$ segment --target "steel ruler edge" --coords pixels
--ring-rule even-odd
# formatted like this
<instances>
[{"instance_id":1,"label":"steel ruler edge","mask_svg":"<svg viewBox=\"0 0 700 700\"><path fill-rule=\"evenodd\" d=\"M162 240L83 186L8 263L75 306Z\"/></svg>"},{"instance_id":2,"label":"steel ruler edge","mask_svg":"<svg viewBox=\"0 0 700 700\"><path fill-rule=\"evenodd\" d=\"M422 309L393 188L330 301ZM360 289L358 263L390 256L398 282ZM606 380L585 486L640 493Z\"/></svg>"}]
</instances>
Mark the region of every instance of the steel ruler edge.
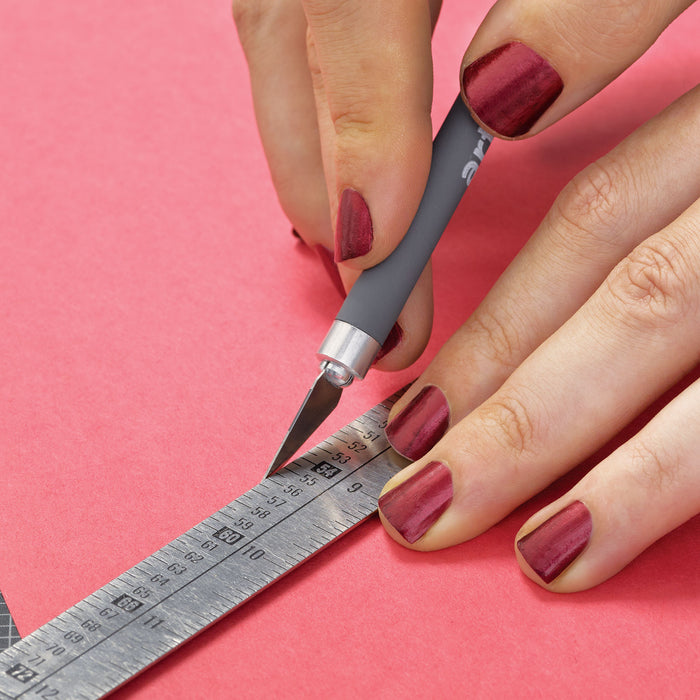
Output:
<instances>
[{"instance_id":1,"label":"steel ruler edge","mask_svg":"<svg viewBox=\"0 0 700 700\"><path fill-rule=\"evenodd\" d=\"M375 513L379 494L388 479L409 463L390 448L384 433L388 411L403 391L399 391L355 420L288 465L20 641L0 653L0 696L2 700L22 697L85 700L104 697L257 594Z\"/></svg>"}]
</instances>

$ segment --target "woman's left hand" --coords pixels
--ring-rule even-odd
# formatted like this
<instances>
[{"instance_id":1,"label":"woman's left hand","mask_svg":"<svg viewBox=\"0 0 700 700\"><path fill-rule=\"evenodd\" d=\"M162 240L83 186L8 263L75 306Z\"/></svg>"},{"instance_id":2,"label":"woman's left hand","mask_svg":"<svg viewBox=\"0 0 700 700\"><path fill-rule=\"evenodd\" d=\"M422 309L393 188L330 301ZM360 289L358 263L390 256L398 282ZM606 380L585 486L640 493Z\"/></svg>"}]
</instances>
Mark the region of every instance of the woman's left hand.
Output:
<instances>
[{"instance_id":1,"label":"woman's left hand","mask_svg":"<svg viewBox=\"0 0 700 700\"><path fill-rule=\"evenodd\" d=\"M417 461L386 484L379 511L390 535L403 544L422 551L447 547L477 536L603 445L652 402L697 365L700 354L700 202L700 85L630 136L612 152L580 173L562 192L542 224L472 316L394 408L386 431L396 449ZM572 490L533 516L518 533L516 554L528 577L554 591L575 591L594 586L616 573L653 542L700 511L700 379L668 403L645 427L588 473Z\"/></svg>"}]
</instances>

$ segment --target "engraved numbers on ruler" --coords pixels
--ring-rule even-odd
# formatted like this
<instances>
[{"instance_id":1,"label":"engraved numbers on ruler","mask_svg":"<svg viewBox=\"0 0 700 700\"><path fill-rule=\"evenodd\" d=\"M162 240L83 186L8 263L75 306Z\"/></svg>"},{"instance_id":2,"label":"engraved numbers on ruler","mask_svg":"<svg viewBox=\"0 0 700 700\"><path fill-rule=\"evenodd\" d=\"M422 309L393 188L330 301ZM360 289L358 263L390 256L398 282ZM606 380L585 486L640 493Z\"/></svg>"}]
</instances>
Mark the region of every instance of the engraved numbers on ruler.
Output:
<instances>
[{"instance_id":1,"label":"engraved numbers on ruler","mask_svg":"<svg viewBox=\"0 0 700 700\"><path fill-rule=\"evenodd\" d=\"M264 481L0 655L0 698L97 698L103 696L230 611L373 513L381 486L406 463L390 450L383 432L391 399L360 417L288 466Z\"/></svg>"}]
</instances>

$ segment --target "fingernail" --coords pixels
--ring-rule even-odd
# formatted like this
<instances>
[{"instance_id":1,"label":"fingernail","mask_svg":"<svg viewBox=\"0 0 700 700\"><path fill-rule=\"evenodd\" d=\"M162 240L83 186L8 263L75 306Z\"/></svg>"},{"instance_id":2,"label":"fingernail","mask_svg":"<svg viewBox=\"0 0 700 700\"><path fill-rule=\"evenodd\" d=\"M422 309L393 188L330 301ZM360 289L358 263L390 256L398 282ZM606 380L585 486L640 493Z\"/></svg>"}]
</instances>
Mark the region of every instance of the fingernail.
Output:
<instances>
[{"instance_id":1,"label":"fingernail","mask_svg":"<svg viewBox=\"0 0 700 700\"><path fill-rule=\"evenodd\" d=\"M500 135L514 137L526 134L557 98L563 89L563 83L558 73L546 60L527 46L519 42L511 42L493 50L475 61L466 68L463 75L463 86L465 97L472 110L485 125Z\"/></svg>"},{"instance_id":2,"label":"fingernail","mask_svg":"<svg viewBox=\"0 0 700 700\"><path fill-rule=\"evenodd\" d=\"M449 407L446 397L438 387L433 385L428 385L386 426L386 434L390 443L395 450L409 459L415 461L425 455L441 438L445 433L449 425Z\"/></svg>"},{"instance_id":3,"label":"fingernail","mask_svg":"<svg viewBox=\"0 0 700 700\"><path fill-rule=\"evenodd\" d=\"M336 232L336 240L335 261L340 262L367 254L371 250L373 239L373 226L368 206L360 193L349 188L343 191L338 212Z\"/></svg>"},{"instance_id":4,"label":"fingernail","mask_svg":"<svg viewBox=\"0 0 700 700\"><path fill-rule=\"evenodd\" d=\"M320 259L323 266L330 278L333 284L344 299L346 294L338 269L337 265L335 262L333 252L331 251L323 245L320 244L315 246L315 250Z\"/></svg>"},{"instance_id":5,"label":"fingernail","mask_svg":"<svg viewBox=\"0 0 700 700\"><path fill-rule=\"evenodd\" d=\"M394 324L391 330L376 356L375 362L377 362L398 346L403 338L403 332L401 328L398 324Z\"/></svg>"},{"instance_id":6,"label":"fingernail","mask_svg":"<svg viewBox=\"0 0 700 700\"><path fill-rule=\"evenodd\" d=\"M453 491L451 472L444 464L436 461L429 464L393 489L381 496L378 502L379 508L384 516L406 541L413 543L422 537L448 507L452 501Z\"/></svg>"},{"instance_id":7,"label":"fingernail","mask_svg":"<svg viewBox=\"0 0 700 700\"><path fill-rule=\"evenodd\" d=\"M550 583L555 579L578 557L588 544L592 531L592 518L589 510L581 501L575 501L548 519L534 530L517 541L517 546L524 559L545 583Z\"/></svg>"}]
</instances>

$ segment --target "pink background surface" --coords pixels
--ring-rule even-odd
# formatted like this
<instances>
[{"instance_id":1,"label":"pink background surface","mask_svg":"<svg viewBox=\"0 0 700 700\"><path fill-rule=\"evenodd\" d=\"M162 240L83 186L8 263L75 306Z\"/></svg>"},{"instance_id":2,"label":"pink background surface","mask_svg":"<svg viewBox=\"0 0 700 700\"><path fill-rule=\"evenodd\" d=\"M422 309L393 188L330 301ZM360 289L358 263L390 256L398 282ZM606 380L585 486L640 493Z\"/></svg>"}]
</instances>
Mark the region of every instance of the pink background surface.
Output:
<instances>
[{"instance_id":1,"label":"pink background surface","mask_svg":"<svg viewBox=\"0 0 700 700\"><path fill-rule=\"evenodd\" d=\"M27 634L256 484L316 370L314 354L340 302L314 256L293 238L276 202L252 115L247 72L226 2L116 2L3 0L0 10L0 585L22 634ZM700 521L696 518L655 545L618 576L594 590L571 596L549 595L521 575L512 555L513 536L524 519L573 483L573 475L553 486L474 542L428 556L404 550L389 539L374 519L120 691L116 698L331 697L544 696L691 697L698 686ZM496 143L435 254L437 312L433 340L418 367L398 375L376 374L347 393L324 432L328 433L362 413L413 376L477 303L545 213L556 194L571 176L695 83L700 63L700 6L695 6L624 76L575 114L529 143ZM435 39L435 122L440 123L456 92L460 56L490 2L447 2Z\"/></svg>"}]
</instances>

